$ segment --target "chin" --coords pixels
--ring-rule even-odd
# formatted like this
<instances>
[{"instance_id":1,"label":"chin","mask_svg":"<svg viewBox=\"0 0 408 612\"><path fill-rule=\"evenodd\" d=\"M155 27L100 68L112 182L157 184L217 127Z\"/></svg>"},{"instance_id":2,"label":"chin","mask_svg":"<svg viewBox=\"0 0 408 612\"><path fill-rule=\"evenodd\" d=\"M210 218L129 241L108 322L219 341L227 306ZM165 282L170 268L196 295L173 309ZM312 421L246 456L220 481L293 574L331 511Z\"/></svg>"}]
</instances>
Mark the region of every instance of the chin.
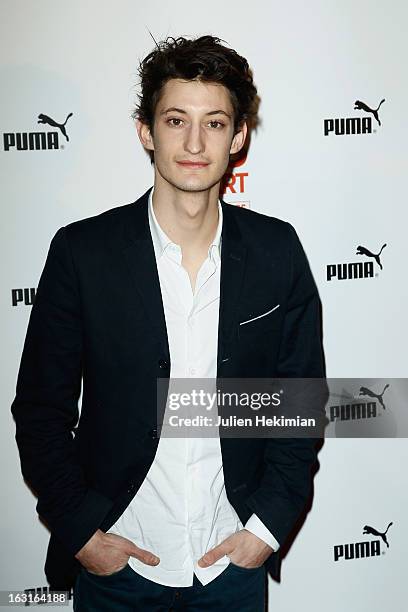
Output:
<instances>
[{"instance_id":1,"label":"chin","mask_svg":"<svg viewBox=\"0 0 408 612\"><path fill-rule=\"evenodd\" d=\"M218 177L214 177L185 176L175 173L166 172L164 168L161 171L160 167L157 167L158 172L164 181L165 181L174 188L184 192L193 193L197 193L209 190L222 180L222 175Z\"/></svg>"},{"instance_id":2,"label":"chin","mask_svg":"<svg viewBox=\"0 0 408 612\"><path fill-rule=\"evenodd\" d=\"M193 193L197 192L197 193L209 190L210 189L212 185L200 185L202 186L196 185L183 184L179 185L175 185L178 190L191 193Z\"/></svg>"},{"instance_id":3,"label":"chin","mask_svg":"<svg viewBox=\"0 0 408 612\"><path fill-rule=\"evenodd\" d=\"M210 189L220 181L220 179L216 180L199 181L192 180L188 181L181 181L183 180L174 181L170 180L169 182L176 188L182 191L191 193L198 192L206 191Z\"/></svg>"}]
</instances>

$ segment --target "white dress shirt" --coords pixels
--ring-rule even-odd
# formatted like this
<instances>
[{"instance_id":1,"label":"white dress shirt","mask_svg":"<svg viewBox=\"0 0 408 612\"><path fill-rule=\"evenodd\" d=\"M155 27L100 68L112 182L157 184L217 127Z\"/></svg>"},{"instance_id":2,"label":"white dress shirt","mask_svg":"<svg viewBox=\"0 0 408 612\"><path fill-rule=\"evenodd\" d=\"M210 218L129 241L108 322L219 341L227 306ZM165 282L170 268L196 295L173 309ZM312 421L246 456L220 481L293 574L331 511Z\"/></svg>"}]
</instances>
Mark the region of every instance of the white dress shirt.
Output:
<instances>
[{"instance_id":1,"label":"white dress shirt","mask_svg":"<svg viewBox=\"0 0 408 612\"><path fill-rule=\"evenodd\" d=\"M229 536L244 527L226 495L219 437L205 438L182 438L160 437L154 460L142 484L132 501L109 531L127 538L160 558L158 566L149 566L133 557L128 558L130 567L145 578L167 586L183 587L193 585L193 573L204 586L217 577L231 562L226 555L207 568L202 568L196 564L202 556ZM152 190L149 199L149 222L158 270L168 335L171 366L170 378L216 378L221 258L222 207L218 201L219 221L214 239L208 250L208 256L199 269L193 294L188 272L182 265L182 248L170 240L158 223L153 209ZM276 550L280 545L254 513L244 526Z\"/></svg>"}]
</instances>

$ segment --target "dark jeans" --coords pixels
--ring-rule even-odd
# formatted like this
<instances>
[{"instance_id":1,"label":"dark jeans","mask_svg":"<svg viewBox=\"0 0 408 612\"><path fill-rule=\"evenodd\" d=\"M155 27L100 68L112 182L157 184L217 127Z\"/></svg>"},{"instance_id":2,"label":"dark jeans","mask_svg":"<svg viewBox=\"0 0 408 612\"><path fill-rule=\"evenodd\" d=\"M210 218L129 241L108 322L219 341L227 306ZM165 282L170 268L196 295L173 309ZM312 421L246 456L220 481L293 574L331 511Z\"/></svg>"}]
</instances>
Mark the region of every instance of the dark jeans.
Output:
<instances>
[{"instance_id":1,"label":"dark jeans","mask_svg":"<svg viewBox=\"0 0 408 612\"><path fill-rule=\"evenodd\" d=\"M203 586L194 574L193 586L186 587L173 587L161 585L143 577L127 565L121 570L109 576L97 576L81 568L75 584L73 606L74 612L168 612L182 610L189 612L221 611L248 612L264 612L265 606L266 572L265 567L246 569L230 563L224 571L207 585Z\"/></svg>"}]
</instances>

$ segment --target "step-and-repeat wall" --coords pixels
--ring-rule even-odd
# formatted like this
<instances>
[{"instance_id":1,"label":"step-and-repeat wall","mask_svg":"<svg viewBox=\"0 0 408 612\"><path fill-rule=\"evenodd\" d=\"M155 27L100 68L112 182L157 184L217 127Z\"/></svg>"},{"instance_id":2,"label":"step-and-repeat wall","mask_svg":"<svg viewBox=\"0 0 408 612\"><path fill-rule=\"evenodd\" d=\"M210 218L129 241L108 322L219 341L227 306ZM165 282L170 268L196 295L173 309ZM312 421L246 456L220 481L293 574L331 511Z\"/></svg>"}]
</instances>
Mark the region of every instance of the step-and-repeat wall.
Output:
<instances>
[{"instance_id":1,"label":"step-and-repeat wall","mask_svg":"<svg viewBox=\"0 0 408 612\"><path fill-rule=\"evenodd\" d=\"M139 143L131 114L138 90L136 65L153 47L153 38L211 33L223 39L249 59L261 99L261 124L253 135L247 159L233 170L224 195L226 202L285 219L295 226L308 256L321 296L327 373L330 377L377 379L373 393L392 392L393 379L406 377L406 314L408 307L406 276L407 215L406 206L408 78L406 68L408 11L406 1L312 0L236 2L208 0L204 3L121 0L111 1L1 0L0 128L1 134L1 271L2 368L1 405L2 518L0 522L2 549L0 590L48 589L43 569L49 534L35 512L36 499L22 479L10 410L30 310L52 236L62 225L135 200L152 182L152 168ZM395 437L367 439L355 438L328 438L320 454L320 468L316 475L313 506L283 562L280 584L269 578L269 609L274 611L353 612L406 611L407 595L408 494L405 479L408 451L405 438ZM351 418L346 409L337 416L338 420Z\"/></svg>"}]
</instances>

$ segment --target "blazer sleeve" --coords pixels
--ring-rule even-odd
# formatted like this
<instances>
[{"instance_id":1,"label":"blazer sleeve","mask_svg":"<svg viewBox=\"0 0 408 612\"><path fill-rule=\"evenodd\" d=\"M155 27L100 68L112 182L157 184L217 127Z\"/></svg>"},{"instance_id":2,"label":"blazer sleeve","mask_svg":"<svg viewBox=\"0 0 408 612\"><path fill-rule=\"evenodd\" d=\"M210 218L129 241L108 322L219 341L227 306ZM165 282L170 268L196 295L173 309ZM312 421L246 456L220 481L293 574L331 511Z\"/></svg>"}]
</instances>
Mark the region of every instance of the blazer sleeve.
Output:
<instances>
[{"instance_id":1,"label":"blazer sleeve","mask_svg":"<svg viewBox=\"0 0 408 612\"><path fill-rule=\"evenodd\" d=\"M19 449L22 474L38 498L37 511L71 554L76 554L98 528L113 503L96 490L88 487L84 473L76 457L73 432L79 417L78 401L81 389L83 345L80 293L66 229L62 226L52 239L30 316L17 379L16 394L11 408L16 424L16 441Z\"/></svg>"},{"instance_id":2,"label":"blazer sleeve","mask_svg":"<svg viewBox=\"0 0 408 612\"><path fill-rule=\"evenodd\" d=\"M327 400L327 385L324 378L324 363L320 327L320 302L317 289L305 253L295 230L291 225L287 223L291 246L287 272L289 276L289 289L278 356L277 371L277 378L322 378L321 386L322 390L318 397L318 405L311 407L324 419L325 404ZM266 441L264 455L264 471L260 485L248 498L247 505L259 518L276 538L282 546L305 507L312 489L311 469L316 461L319 438L304 438L270 438Z\"/></svg>"}]
</instances>

